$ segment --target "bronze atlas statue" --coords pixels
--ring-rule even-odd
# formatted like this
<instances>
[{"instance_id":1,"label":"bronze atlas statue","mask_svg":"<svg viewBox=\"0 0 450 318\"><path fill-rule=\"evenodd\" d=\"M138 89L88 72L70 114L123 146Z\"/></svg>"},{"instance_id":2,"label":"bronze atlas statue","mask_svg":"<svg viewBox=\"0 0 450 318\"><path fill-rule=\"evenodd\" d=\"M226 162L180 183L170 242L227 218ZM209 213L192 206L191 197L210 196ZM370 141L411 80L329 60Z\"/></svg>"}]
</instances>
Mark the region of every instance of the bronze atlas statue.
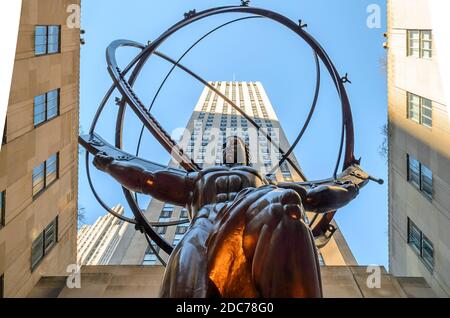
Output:
<instances>
[{"instance_id":1,"label":"bronze atlas statue","mask_svg":"<svg viewBox=\"0 0 450 318\"><path fill-rule=\"evenodd\" d=\"M354 135L351 108L344 85L348 81L347 76L341 77L327 54L314 38L305 31L305 26L272 11L249 7L246 1L240 6L221 7L198 12L192 9L184 15L184 19L170 28L157 39L145 45L125 40L114 41L107 49L107 64L113 83L96 113L89 134L80 137L80 144L86 148L86 165L88 180L95 197L106 210L121 219L132 224L145 235L151 249L166 268L161 293L162 297L196 298L213 297L288 297L315 298L322 297L320 269L317 250L327 244L336 229L332 223L336 211L349 203L369 181L384 182L371 177L360 168L360 161L354 158ZM273 20L293 31L311 47L317 70L316 92L309 115L292 147L286 151L280 148L258 124L231 100L197 74L181 64L183 57L204 38L231 23L253 18L264 18ZM329 179L318 181L278 182L270 175L263 175L250 164L249 151L243 140L235 136L229 137L223 147L223 165L201 169L168 134L150 112L161 88L174 69L178 68L188 73L222 98L246 119L263 136L273 145L282 156L273 173L284 163L290 164L305 181L306 178L290 157L306 130L316 106L320 83L320 62L324 65L331 77L338 93L342 114L342 130L340 150L333 175ZM189 212L189 228L181 242L173 248L154 228L179 225L186 221L162 222L151 222L147 220L137 202L137 193L148 195L161 201L186 208ZM198 40L176 61L156 49L174 33L190 24L214 15L227 13L245 13L250 15L227 22L217 27ZM162 83L150 106L146 107L133 90L133 86L143 66L153 54L173 64L173 68ZM129 218L115 213L98 195L91 180L89 161L90 154L95 156L93 163L96 168L108 174L120 183L134 218ZM144 128L148 130L179 164L179 170L139 158L139 149ZM117 90L122 97L115 100L118 108L114 145L109 144L95 132L96 125L111 96ZM123 120L128 105L143 123L136 154L132 155L122 151ZM117 65L116 52L119 47L135 47L141 51L123 70ZM154 245L170 255L166 265ZM315 214L314 219L306 221L305 212ZM342 174L337 172L343 160Z\"/></svg>"}]
</instances>

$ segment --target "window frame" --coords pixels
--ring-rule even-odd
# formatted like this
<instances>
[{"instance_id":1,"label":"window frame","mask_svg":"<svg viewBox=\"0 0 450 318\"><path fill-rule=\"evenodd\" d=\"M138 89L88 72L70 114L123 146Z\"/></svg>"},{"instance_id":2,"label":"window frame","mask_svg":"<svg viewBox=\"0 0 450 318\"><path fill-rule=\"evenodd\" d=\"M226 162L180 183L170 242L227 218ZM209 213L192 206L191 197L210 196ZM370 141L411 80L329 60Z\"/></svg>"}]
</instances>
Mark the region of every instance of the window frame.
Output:
<instances>
[{"instance_id":1,"label":"window frame","mask_svg":"<svg viewBox=\"0 0 450 318\"><path fill-rule=\"evenodd\" d=\"M44 192L59 179L60 175L59 176L60 161L59 152L56 152L58 153L52 155L46 160L33 169L32 178L32 190L33 200L34 200L38 197ZM34 182L33 182L35 174L34 170L41 166L42 165L44 165L42 173L43 173L43 185L42 189L41 189L35 193L34 190ZM52 156L56 156L56 176L54 179L49 182L47 182L47 163Z\"/></svg>"},{"instance_id":2,"label":"window frame","mask_svg":"<svg viewBox=\"0 0 450 318\"><path fill-rule=\"evenodd\" d=\"M31 255L30 259L31 271L32 272L37 269L42 262L45 258L53 249L59 241L59 236L58 232L59 226L59 216L56 216L56 218L44 228L44 229L33 241L31 247ZM54 242L50 245L46 247L46 233L51 226L55 227L54 228ZM34 250L36 243L40 241L37 240L41 240L40 245L41 253L39 257L33 263Z\"/></svg>"},{"instance_id":3,"label":"window frame","mask_svg":"<svg viewBox=\"0 0 450 318\"><path fill-rule=\"evenodd\" d=\"M60 116L60 88L58 88L46 92L42 94L35 96L33 102L33 122L34 128L40 127L41 126ZM40 122L36 123L36 104L35 99L40 96L44 96L44 104L43 102L44 108L43 112L44 114L44 120ZM48 114L49 114L49 103L48 95L53 92L55 92L56 90L56 96L57 100L56 105L56 115L52 117L49 118Z\"/></svg>"},{"instance_id":4,"label":"window frame","mask_svg":"<svg viewBox=\"0 0 450 318\"><path fill-rule=\"evenodd\" d=\"M424 265L430 272L434 271L435 260L434 253L434 244L408 216L407 221L407 243L421 260L424 264ZM418 246L411 241L411 233L412 233L411 229L413 229L417 232L419 241ZM431 261L426 257L424 252L425 248L424 247L424 242L431 247Z\"/></svg>"},{"instance_id":5,"label":"window frame","mask_svg":"<svg viewBox=\"0 0 450 318\"><path fill-rule=\"evenodd\" d=\"M183 235L187 233L188 229L188 225L179 225L176 227L175 234L176 235ZM182 229L184 230L181 230Z\"/></svg>"},{"instance_id":6,"label":"window frame","mask_svg":"<svg viewBox=\"0 0 450 318\"><path fill-rule=\"evenodd\" d=\"M153 248L155 249L156 253L154 252L150 246L148 246L143 258L142 263L143 266L150 266L157 265L157 264L159 260L156 254L157 253L159 253L160 249L159 247L152 243ZM146 259L146 257L152 258L150 259Z\"/></svg>"},{"instance_id":7,"label":"window frame","mask_svg":"<svg viewBox=\"0 0 450 318\"><path fill-rule=\"evenodd\" d=\"M180 212L180 217L178 218L183 219L189 219L189 214L187 209L186 208L182 208Z\"/></svg>"},{"instance_id":8,"label":"window frame","mask_svg":"<svg viewBox=\"0 0 450 318\"><path fill-rule=\"evenodd\" d=\"M35 57L37 57L49 55L60 54L61 52L61 25L52 24L50 25L45 25L37 24L39 25L35 25L34 32L34 53ZM42 27L45 28L45 44L41 45L41 46L45 45L45 52L43 53L38 53L36 50L36 39L37 35L36 32L38 27ZM57 27L58 29L58 41L57 46L58 44L57 51L55 52L49 52L49 28L51 27Z\"/></svg>"},{"instance_id":9,"label":"window frame","mask_svg":"<svg viewBox=\"0 0 450 318\"><path fill-rule=\"evenodd\" d=\"M407 181L423 194L428 200L432 201L434 196L434 175L432 170L427 166L422 163L416 158L413 156L409 154L407 154ZM418 177L418 184L417 184L411 180L411 173L410 164L412 160L418 161L417 162L419 166ZM431 176L431 181L430 185L431 191L429 192L426 191L424 185L424 170L426 170L430 172Z\"/></svg>"},{"instance_id":10,"label":"window frame","mask_svg":"<svg viewBox=\"0 0 450 318\"><path fill-rule=\"evenodd\" d=\"M425 127L432 129L433 127L433 101L429 99L407 91L406 104L406 108L407 118L416 123ZM416 121L411 114L411 105L418 107L417 112L418 118ZM413 104L413 97L418 97L418 105ZM430 111L431 116L425 115L425 109ZM428 119L431 123L431 125L427 124L425 119ZM424 102L429 102L429 105L428 105Z\"/></svg>"},{"instance_id":11,"label":"window frame","mask_svg":"<svg viewBox=\"0 0 450 318\"><path fill-rule=\"evenodd\" d=\"M167 232L167 227L165 226L161 227L158 227L157 232L159 235L165 235Z\"/></svg>"},{"instance_id":12,"label":"window frame","mask_svg":"<svg viewBox=\"0 0 450 318\"><path fill-rule=\"evenodd\" d=\"M407 50L406 48L407 57L413 57L423 59L432 60L434 52L433 51L433 29L406 29ZM411 35L414 31L419 35L418 39L413 39L418 41L418 48L412 48L411 46L412 40ZM430 44L430 49L425 49L423 45L427 42L431 43ZM427 33L431 34L429 40L424 39L424 35ZM412 50L418 50L418 54L417 56L412 53ZM425 56L425 51L428 52L430 56Z\"/></svg>"}]
</instances>

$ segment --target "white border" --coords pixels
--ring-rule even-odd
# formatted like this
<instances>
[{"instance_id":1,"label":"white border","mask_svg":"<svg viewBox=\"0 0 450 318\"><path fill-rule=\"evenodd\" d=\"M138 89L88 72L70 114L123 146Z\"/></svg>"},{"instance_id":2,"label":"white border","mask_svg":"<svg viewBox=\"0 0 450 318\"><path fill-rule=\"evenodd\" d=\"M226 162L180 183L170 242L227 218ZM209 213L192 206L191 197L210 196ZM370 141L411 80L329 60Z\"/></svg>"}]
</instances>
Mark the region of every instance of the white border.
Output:
<instances>
[{"instance_id":1,"label":"white border","mask_svg":"<svg viewBox=\"0 0 450 318\"><path fill-rule=\"evenodd\" d=\"M2 141L5 122L9 97L14 64L20 18L22 4L22 0L9 0L0 2L0 30L2 30L2 46L0 50L0 134ZM0 144L0 150L1 148L1 142Z\"/></svg>"},{"instance_id":2,"label":"white border","mask_svg":"<svg viewBox=\"0 0 450 318\"><path fill-rule=\"evenodd\" d=\"M433 31L433 36L437 53L442 86L443 89L448 116L450 122L450 42L449 35L450 27L449 10L450 8L448 0L429 0L429 6Z\"/></svg>"}]
</instances>

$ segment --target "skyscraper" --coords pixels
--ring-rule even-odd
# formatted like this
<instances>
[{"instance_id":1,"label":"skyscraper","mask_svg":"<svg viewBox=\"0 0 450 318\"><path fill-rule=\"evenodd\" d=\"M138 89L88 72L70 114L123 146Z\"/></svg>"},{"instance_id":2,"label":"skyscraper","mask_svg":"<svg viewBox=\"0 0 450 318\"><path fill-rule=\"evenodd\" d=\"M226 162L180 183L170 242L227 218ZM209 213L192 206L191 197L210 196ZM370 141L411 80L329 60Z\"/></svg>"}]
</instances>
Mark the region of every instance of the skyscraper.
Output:
<instances>
[{"instance_id":1,"label":"skyscraper","mask_svg":"<svg viewBox=\"0 0 450 318\"><path fill-rule=\"evenodd\" d=\"M69 28L66 23L68 17L67 6L80 4L79 0L43 1L23 0L13 74L10 91L5 131L0 157L0 284L3 297L25 297L43 275L65 275L68 264L76 264L77 189L79 88L80 28Z\"/></svg>"},{"instance_id":2,"label":"skyscraper","mask_svg":"<svg viewBox=\"0 0 450 318\"><path fill-rule=\"evenodd\" d=\"M270 135L273 143L269 142L265 135L257 132L244 116L213 91L205 87L186 127L185 133L182 137L180 143L186 154L192 157L197 164L204 168L222 164L222 147L227 137L235 135L241 137L249 147L251 164L264 175L271 174L271 178L281 181L302 181L302 171L294 169L287 162L281 165L280 169L272 171L281 157L280 149L287 152L289 144L271 103L261 83L257 82L211 82L210 84L226 96L262 128L265 134ZM137 264L152 265L159 264L157 257L148 246L147 242L142 234L129 227L129 232L121 243L121 247L116 250L115 264ZM353 265L357 264L339 229L326 247L321 250L321 261L328 265ZM152 199L145 214L149 220L155 222L163 222L188 219L188 213L186 209ZM174 246L178 244L188 229L188 224L183 224L178 226L158 229L159 233ZM293 154L290 159L296 167L301 167ZM176 166L176 162L171 161L169 165Z\"/></svg>"},{"instance_id":3,"label":"skyscraper","mask_svg":"<svg viewBox=\"0 0 450 318\"><path fill-rule=\"evenodd\" d=\"M447 16L441 15L446 21L439 21L440 12L446 12L444 2L431 0L388 0L388 51L389 172L389 270L396 276L417 276L424 277L437 295L449 297L450 293L450 120L450 115L444 89L444 79L450 75L449 69L444 69L444 64L448 59L448 55L443 50L448 40L449 25Z\"/></svg>"},{"instance_id":4,"label":"skyscraper","mask_svg":"<svg viewBox=\"0 0 450 318\"><path fill-rule=\"evenodd\" d=\"M93 225L84 225L78 230L77 249L77 254L78 264L83 265L106 265L110 262L111 258L115 251L129 223L127 223L110 214L99 217ZM124 208L120 204L111 209L122 216L124 212Z\"/></svg>"}]
</instances>

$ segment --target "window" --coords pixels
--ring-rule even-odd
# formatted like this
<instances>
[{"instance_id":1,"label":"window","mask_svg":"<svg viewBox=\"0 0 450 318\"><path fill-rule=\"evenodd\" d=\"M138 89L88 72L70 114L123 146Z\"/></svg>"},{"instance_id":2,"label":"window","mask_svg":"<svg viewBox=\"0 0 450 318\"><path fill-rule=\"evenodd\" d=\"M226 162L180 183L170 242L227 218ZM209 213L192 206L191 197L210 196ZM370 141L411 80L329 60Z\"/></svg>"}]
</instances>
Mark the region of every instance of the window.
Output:
<instances>
[{"instance_id":1,"label":"window","mask_svg":"<svg viewBox=\"0 0 450 318\"><path fill-rule=\"evenodd\" d=\"M418 123L431 128L432 126L432 101L428 99L419 96L408 92L407 95L408 112L407 113L408 118Z\"/></svg>"},{"instance_id":2,"label":"window","mask_svg":"<svg viewBox=\"0 0 450 318\"><path fill-rule=\"evenodd\" d=\"M34 100L34 125L35 127L58 116L59 114L59 99L60 93L59 89L56 89L35 97Z\"/></svg>"},{"instance_id":3,"label":"window","mask_svg":"<svg viewBox=\"0 0 450 318\"><path fill-rule=\"evenodd\" d=\"M412 220L408 218L408 243L422 260L427 268L431 271L433 271L434 265L434 248L432 243L415 224Z\"/></svg>"},{"instance_id":4,"label":"window","mask_svg":"<svg viewBox=\"0 0 450 318\"><path fill-rule=\"evenodd\" d=\"M422 257L424 261L428 268L432 270L434 267L434 250L432 242L424 235L422 233Z\"/></svg>"},{"instance_id":5,"label":"window","mask_svg":"<svg viewBox=\"0 0 450 318\"><path fill-rule=\"evenodd\" d=\"M31 269L32 271L39 265L42 260L51 250L57 242L58 238L58 217L47 226L43 232L39 234L37 238L33 241L31 251Z\"/></svg>"},{"instance_id":6,"label":"window","mask_svg":"<svg viewBox=\"0 0 450 318\"><path fill-rule=\"evenodd\" d=\"M420 189L420 162L413 157L409 155L408 166L408 170L409 182L410 182L419 189Z\"/></svg>"},{"instance_id":7,"label":"window","mask_svg":"<svg viewBox=\"0 0 450 318\"><path fill-rule=\"evenodd\" d=\"M185 234L176 234L174 237L172 244L173 247L177 246L182 239L184 235Z\"/></svg>"},{"instance_id":8,"label":"window","mask_svg":"<svg viewBox=\"0 0 450 318\"><path fill-rule=\"evenodd\" d=\"M36 196L51 185L55 181L59 178L58 172L59 164L59 153L53 155L46 161L35 168L33 170L32 180L33 196Z\"/></svg>"},{"instance_id":9,"label":"window","mask_svg":"<svg viewBox=\"0 0 450 318\"><path fill-rule=\"evenodd\" d=\"M421 163L411 155L407 155L408 175L408 181L412 184L419 190L423 193L431 200L433 196L433 174L431 170L426 166Z\"/></svg>"},{"instance_id":10,"label":"window","mask_svg":"<svg viewBox=\"0 0 450 318\"><path fill-rule=\"evenodd\" d=\"M420 57L420 31L414 30L409 30L408 32L407 30L408 42L408 56Z\"/></svg>"},{"instance_id":11,"label":"window","mask_svg":"<svg viewBox=\"0 0 450 318\"><path fill-rule=\"evenodd\" d=\"M177 226L175 234L181 234L181 235L186 233L188 228L188 226L186 225L180 225L178 226Z\"/></svg>"},{"instance_id":12,"label":"window","mask_svg":"<svg viewBox=\"0 0 450 318\"><path fill-rule=\"evenodd\" d=\"M142 265L148 266L151 265L156 265L158 260L157 256L153 251L151 247L149 246L147 249L146 253L145 253ZM153 248L158 254L159 252L159 247L155 245L157 244L152 243Z\"/></svg>"},{"instance_id":13,"label":"window","mask_svg":"<svg viewBox=\"0 0 450 318\"><path fill-rule=\"evenodd\" d=\"M430 59L432 58L432 30L407 30L407 55L419 58L423 58Z\"/></svg>"},{"instance_id":14,"label":"window","mask_svg":"<svg viewBox=\"0 0 450 318\"><path fill-rule=\"evenodd\" d=\"M174 206L172 205L166 204L163 208L160 215L160 219L171 218L174 210Z\"/></svg>"},{"instance_id":15,"label":"window","mask_svg":"<svg viewBox=\"0 0 450 318\"><path fill-rule=\"evenodd\" d=\"M60 51L60 25L50 25L46 26L35 26L35 55L37 56L41 55L59 53Z\"/></svg>"},{"instance_id":16,"label":"window","mask_svg":"<svg viewBox=\"0 0 450 318\"><path fill-rule=\"evenodd\" d=\"M188 219L188 213L187 209L183 208L181 211L180 215L180 219Z\"/></svg>"},{"instance_id":17,"label":"window","mask_svg":"<svg viewBox=\"0 0 450 318\"><path fill-rule=\"evenodd\" d=\"M6 200L5 202L6 196L6 192L4 191L0 193L0 229L2 229L5 225L5 212Z\"/></svg>"},{"instance_id":18,"label":"window","mask_svg":"<svg viewBox=\"0 0 450 318\"><path fill-rule=\"evenodd\" d=\"M433 176L432 172L429 168L424 165L421 164L421 179L420 177L421 183L421 189L427 196L431 198L433 195Z\"/></svg>"},{"instance_id":19,"label":"window","mask_svg":"<svg viewBox=\"0 0 450 318\"><path fill-rule=\"evenodd\" d=\"M167 227L158 227L157 233L161 235L165 235L167 231Z\"/></svg>"},{"instance_id":20,"label":"window","mask_svg":"<svg viewBox=\"0 0 450 318\"><path fill-rule=\"evenodd\" d=\"M408 244L418 253L420 253L421 249L421 232L415 224L409 219L408 220Z\"/></svg>"}]
</instances>

